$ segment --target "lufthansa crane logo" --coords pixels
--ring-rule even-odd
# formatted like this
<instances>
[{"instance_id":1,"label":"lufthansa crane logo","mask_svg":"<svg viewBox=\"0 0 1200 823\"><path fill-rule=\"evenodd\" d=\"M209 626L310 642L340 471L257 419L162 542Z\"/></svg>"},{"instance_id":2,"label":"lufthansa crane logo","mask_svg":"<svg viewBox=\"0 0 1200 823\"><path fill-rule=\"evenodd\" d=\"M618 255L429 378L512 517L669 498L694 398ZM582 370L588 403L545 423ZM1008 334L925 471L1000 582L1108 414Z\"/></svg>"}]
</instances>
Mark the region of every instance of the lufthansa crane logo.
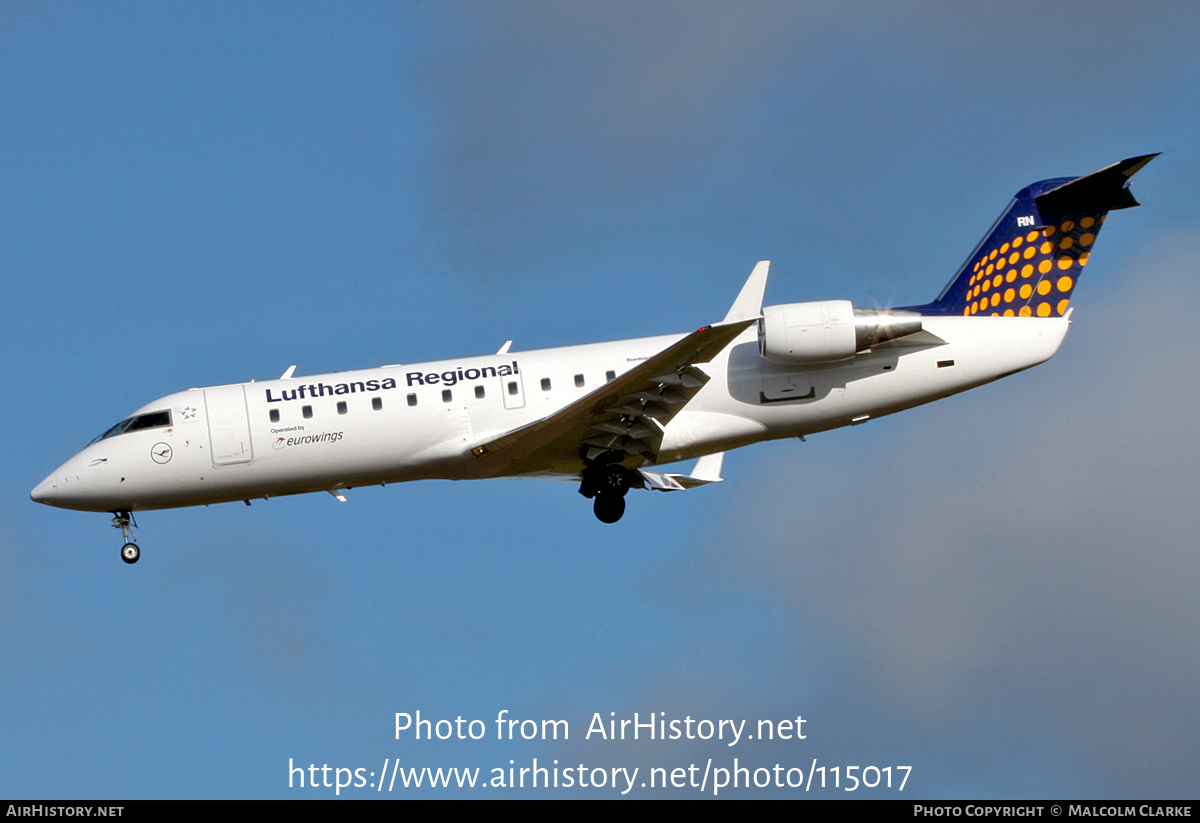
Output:
<instances>
[{"instance_id":1,"label":"lufthansa crane logo","mask_svg":"<svg viewBox=\"0 0 1200 823\"><path fill-rule=\"evenodd\" d=\"M171 460L173 453L171 447L167 444L163 442L159 442L154 445L151 450L151 457L153 461L159 464L165 464Z\"/></svg>"}]
</instances>

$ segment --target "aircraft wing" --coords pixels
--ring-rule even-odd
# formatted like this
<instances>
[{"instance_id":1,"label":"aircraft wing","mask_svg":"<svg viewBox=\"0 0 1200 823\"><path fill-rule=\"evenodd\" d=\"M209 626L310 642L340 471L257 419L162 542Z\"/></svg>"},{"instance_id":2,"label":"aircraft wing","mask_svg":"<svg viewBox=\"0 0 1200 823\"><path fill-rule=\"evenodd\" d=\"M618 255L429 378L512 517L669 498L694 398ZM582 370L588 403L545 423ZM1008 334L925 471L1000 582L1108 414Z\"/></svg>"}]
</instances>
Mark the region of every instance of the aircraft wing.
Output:
<instances>
[{"instance_id":1,"label":"aircraft wing","mask_svg":"<svg viewBox=\"0 0 1200 823\"><path fill-rule=\"evenodd\" d=\"M752 317L706 326L690 334L620 376L551 415L474 446L471 451L479 458L496 462L496 473L528 461L532 465L576 465L581 458L590 460L610 451L619 460L632 455L654 462L661 444L663 428L711 378L696 366L710 361L758 319Z\"/></svg>"}]
</instances>

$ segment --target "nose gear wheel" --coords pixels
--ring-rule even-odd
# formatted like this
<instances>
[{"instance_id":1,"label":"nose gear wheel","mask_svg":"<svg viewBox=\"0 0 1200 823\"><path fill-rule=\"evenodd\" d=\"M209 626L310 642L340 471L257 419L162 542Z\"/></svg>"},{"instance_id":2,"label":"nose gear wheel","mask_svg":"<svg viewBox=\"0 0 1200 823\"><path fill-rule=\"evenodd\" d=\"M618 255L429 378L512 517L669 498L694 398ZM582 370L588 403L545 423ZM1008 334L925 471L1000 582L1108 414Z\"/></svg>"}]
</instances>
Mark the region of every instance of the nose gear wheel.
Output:
<instances>
[{"instance_id":1,"label":"nose gear wheel","mask_svg":"<svg viewBox=\"0 0 1200 823\"><path fill-rule=\"evenodd\" d=\"M136 563L140 557L140 548L137 543L134 533L136 523L130 511L115 511L111 526L122 529L125 542L121 549L121 556L123 561L128 564Z\"/></svg>"}]
</instances>

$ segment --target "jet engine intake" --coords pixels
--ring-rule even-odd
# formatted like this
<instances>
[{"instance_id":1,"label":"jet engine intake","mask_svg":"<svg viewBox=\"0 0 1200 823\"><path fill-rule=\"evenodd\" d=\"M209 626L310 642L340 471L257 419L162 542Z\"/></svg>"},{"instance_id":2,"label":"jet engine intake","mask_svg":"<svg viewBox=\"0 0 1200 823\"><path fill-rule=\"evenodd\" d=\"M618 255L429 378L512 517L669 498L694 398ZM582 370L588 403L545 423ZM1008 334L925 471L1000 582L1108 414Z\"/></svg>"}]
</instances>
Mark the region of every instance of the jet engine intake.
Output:
<instances>
[{"instance_id":1,"label":"jet engine intake","mask_svg":"<svg viewBox=\"0 0 1200 823\"><path fill-rule=\"evenodd\" d=\"M883 342L919 332L922 327L920 314L914 312L856 308L848 301L834 300L765 306L759 325L760 354L768 361L784 364L829 362L846 359Z\"/></svg>"}]
</instances>

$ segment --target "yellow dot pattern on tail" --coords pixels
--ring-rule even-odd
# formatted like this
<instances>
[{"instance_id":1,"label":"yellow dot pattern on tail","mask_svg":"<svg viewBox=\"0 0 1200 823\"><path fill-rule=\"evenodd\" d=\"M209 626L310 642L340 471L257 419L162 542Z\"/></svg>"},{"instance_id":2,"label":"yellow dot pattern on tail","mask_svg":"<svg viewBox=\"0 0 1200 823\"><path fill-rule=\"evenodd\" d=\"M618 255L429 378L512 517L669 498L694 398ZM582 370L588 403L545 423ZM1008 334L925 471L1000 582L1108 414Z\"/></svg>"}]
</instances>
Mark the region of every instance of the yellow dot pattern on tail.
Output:
<instances>
[{"instance_id":1,"label":"yellow dot pattern on tail","mask_svg":"<svg viewBox=\"0 0 1200 823\"><path fill-rule=\"evenodd\" d=\"M1062 316L1068 309L1071 294L1088 257L1105 214L1098 213L1078 215L1013 238L1004 238L1000 245L984 249L972 267L972 273L968 280L969 294L973 298L999 285L995 277L1009 284L1023 278L1025 282L1019 289L1009 288L984 300L972 299L964 304L961 314L968 316L986 314L993 316ZM1008 258L1001 258L1001 265L1014 265L1020 260L1027 261L1025 265L988 279L994 270L990 262L1006 250L1025 245L1024 253L1012 252Z\"/></svg>"}]
</instances>

